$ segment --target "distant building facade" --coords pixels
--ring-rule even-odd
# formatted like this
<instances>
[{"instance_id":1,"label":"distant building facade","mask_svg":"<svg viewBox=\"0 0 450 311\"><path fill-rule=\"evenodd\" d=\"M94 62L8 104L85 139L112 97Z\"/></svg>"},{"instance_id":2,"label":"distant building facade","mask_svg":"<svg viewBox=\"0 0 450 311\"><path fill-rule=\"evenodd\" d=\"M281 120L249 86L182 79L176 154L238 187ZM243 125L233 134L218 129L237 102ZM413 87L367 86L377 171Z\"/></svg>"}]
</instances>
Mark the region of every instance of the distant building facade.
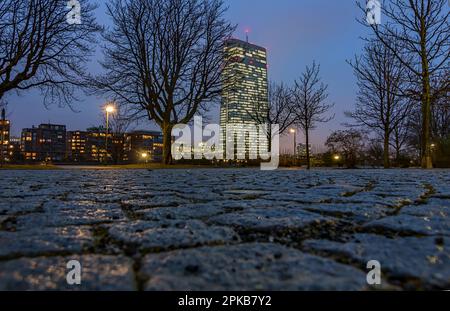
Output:
<instances>
[{"instance_id":1,"label":"distant building facade","mask_svg":"<svg viewBox=\"0 0 450 311\"><path fill-rule=\"evenodd\" d=\"M0 161L2 162L9 161L11 157L11 147L10 140L10 121L6 120L6 116L5 109L1 109L0 126Z\"/></svg>"},{"instance_id":2,"label":"distant building facade","mask_svg":"<svg viewBox=\"0 0 450 311\"><path fill-rule=\"evenodd\" d=\"M220 119L222 134L222 143L226 152L225 143L229 146L235 146L235 153L234 157L238 156L242 160L244 156L247 159L251 156L255 157L259 152L268 150L268 143L266 140L260 141L257 129L249 131L246 127L249 125L253 128L264 119L268 109L268 87L267 64L267 53L265 48L236 39L231 39L226 42L225 52L226 64L222 75L224 83L220 115ZM238 152L236 149L238 143L245 143L245 151ZM234 137L229 137L227 142L226 130L234 132ZM263 132L260 135L266 137Z\"/></svg>"},{"instance_id":3,"label":"distant building facade","mask_svg":"<svg viewBox=\"0 0 450 311\"><path fill-rule=\"evenodd\" d=\"M153 131L136 131L124 134L108 133L103 126L89 128L85 131L66 131L66 125L42 124L37 127L23 129L20 138L10 139L9 121L1 120L0 124L5 144L5 155L9 155L7 160L33 162L49 161L56 162L91 163L102 163L107 162L115 164L126 163L158 162L162 160L163 137L161 132Z\"/></svg>"},{"instance_id":4,"label":"distant building facade","mask_svg":"<svg viewBox=\"0 0 450 311\"><path fill-rule=\"evenodd\" d=\"M10 162L20 162L23 158L21 152L21 138L19 137L12 137L10 138L10 142L9 149L10 147L9 154L9 158Z\"/></svg>"},{"instance_id":5,"label":"distant building facade","mask_svg":"<svg viewBox=\"0 0 450 311\"><path fill-rule=\"evenodd\" d=\"M297 157L304 158L306 158L307 154L307 149L306 144L300 143L298 145L297 143L297 148L296 153ZM312 146L311 143L308 147L310 155L312 155Z\"/></svg>"},{"instance_id":6,"label":"distant building facade","mask_svg":"<svg viewBox=\"0 0 450 311\"><path fill-rule=\"evenodd\" d=\"M89 153L86 147L87 137L88 133L85 131L68 131L67 134L67 160L73 162L81 163L87 161L89 157Z\"/></svg>"},{"instance_id":7,"label":"distant building facade","mask_svg":"<svg viewBox=\"0 0 450 311\"><path fill-rule=\"evenodd\" d=\"M163 142L163 137L161 132L151 131L136 131L125 134L124 147L124 161L130 163L154 162L158 162L162 160Z\"/></svg>"},{"instance_id":8,"label":"distant building facade","mask_svg":"<svg viewBox=\"0 0 450 311\"><path fill-rule=\"evenodd\" d=\"M124 134L120 134L108 133L108 142L106 142L106 130L101 128L91 128L86 131L71 131L67 133L67 160L71 162L82 163L100 163L105 162L107 156L109 162L116 163L131 163L154 162L161 161L162 157L162 133L154 131L136 131Z\"/></svg>"},{"instance_id":9,"label":"distant building facade","mask_svg":"<svg viewBox=\"0 0 450 311\"><path fill-rule=\"evenodd\" d=\"M48 124L42 124L37 127L27 128L22 130L21 141L21 152L24 160L29 161L49 161L60 162L65 160L66 156L66 125Z\"/></svg>"},{"instance_id":10,"label":"distant building facade","mask_svg":"<svg viewBox=\"0 0 450 311\"><path fill-rule=\"evenodd\" d=\"M122 134L118 134L108 133L108 143L106 140L106 130L101 127L97 128L91 128L86 131L69 131L67 137L67 160L73 162L81 163L88 162L96 162L100 163L105 162L108 158L108 162L119 163L123 161L123 146L124 138Z\"/></svg>"}]
</instances>

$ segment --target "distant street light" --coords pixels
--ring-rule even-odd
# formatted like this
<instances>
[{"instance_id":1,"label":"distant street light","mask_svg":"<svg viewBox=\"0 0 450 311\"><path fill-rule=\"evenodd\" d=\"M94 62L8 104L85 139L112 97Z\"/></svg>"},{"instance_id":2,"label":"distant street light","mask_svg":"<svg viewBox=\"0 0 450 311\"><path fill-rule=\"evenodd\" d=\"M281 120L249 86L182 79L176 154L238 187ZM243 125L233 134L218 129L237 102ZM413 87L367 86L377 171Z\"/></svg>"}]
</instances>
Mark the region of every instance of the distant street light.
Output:
<instances>
[{"instance_id":1,"label":"distant street light","mask_svg":"<svg viewBox=\"0 0 450 311\"><path fill-rule=\"evenodd\" d=\"M338 161L342 158L338 155L335 155L334 158L334 160Z\"/></svg>"},{"instance_id":2,"label":"distant street light","mask_svg":"<svg viewBox=\"0 0 450 311\"><path fill-rule=\"evenodd\" d=\"M141 154L142 159L145 161L146 164L148 160L148 155L149 157L148 153L145 153L145 152Z\"/></svg>"},{"instance_id":3,"label":"distant street light","mask_svg":"<svg viewBox=\"0 0 450 311\"><path fill-rule=\"evenodd\" d=\"M106 160L106 164L108 161L108 144L109 126L109 114L110 114L115 112L115 108L113 105L109 104L105 107L106 115L106 135L105 142Z\"/></svg>"},{"instance_id":4,"label":"distant street light","mask_svg":"<svg viewBox=\"0 0 450 311\"><path fill-rule=\"evenodd\" d=\"M294 150L294 158L296 158L296 130L294 129L290 129L290 133L293 134L293 141L294 143L293 142Z\"/></svg>"}]
</instances>

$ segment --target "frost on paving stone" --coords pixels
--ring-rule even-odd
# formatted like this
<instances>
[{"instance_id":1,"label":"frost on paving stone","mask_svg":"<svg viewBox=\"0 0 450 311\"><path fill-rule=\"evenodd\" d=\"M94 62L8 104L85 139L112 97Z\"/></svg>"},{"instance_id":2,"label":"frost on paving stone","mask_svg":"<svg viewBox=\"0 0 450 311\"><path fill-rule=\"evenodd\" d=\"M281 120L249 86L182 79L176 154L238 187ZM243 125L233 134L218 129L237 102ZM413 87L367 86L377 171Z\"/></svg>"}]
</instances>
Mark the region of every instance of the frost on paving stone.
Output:
<instances>
[{"instance_id":1,"label":"frost on paving stone","mask_svg":"<svg viewBox=\"0 0 450 311\"><path fill-rule=\"evenodd\" d=\"M400 213L401 214L417 216L430 217L436 216L441 217L450 217L450 204L446 205L440 204L434 201L430 202L430 199L428 204L414 205L407 206L403 207Z\"/></svg>"},{"instance_id":2,"label":"frost on paving stone","mask_svg":"<svg viewBox=\"0 0 450 311\"><path fill-rule=\"evenodd\" d=\"M450 219L445 215L439 214L431 216L416 216L403 214L396 216L388 217L378 220L370 222L363 226L363 229L380 233L386 232L384 233L393 232L402 235L409 235L413 234L422 235L445 235L450 236Z\"/></svg>"},{"instance_id":3,"label":"frost on paving stone","mask_svg":"<svg viewBox=\"0 0 450 311\"><path fill-rule=\"evenodd\" d=\"M450 239L447 237L425 237L421 238L411 237L400 237L393 239L371 234L356 234L346 243L341 243L323 240L308 240L303 243L305 247L318 251L324 251L339 258L356 260L363 267L371 260L376 260L380 262L383 273L387 273L390 278L394 278L400 281L410 278L417 279L425 289L435 288L450 289Z\"/></svg>"},{"instance_id":4,"label":"frost on paving stone","mask_svg":"<svg viewBox=\"0 0 450 311\"><path fill-rule=\"evenodd\" d=\"M359 222L372 220L387 216L387 214L392 211L385 206L381 205L366 203L329 203L327 204L316 204L309 206L304 207L304 209L311 212L315 212L320 214L338 217L343 217L351 219Z\"/></svg>"},{"instance_id":5,"label":"frost on paving stone","mask_svg":"<svg viewBox=\"0 0 450 311\"><path fill-rule=\"evenodd\" d=\"M333 218L326 217L299 209L291 208L275 208L251 208L243 211L216 216L209 219L210 222L222 225L229 225L236 226L247 229L261 230L280 229L304 229L309 226L329 223L333 223Z\"/></svg>"},{"instance_id":6,"label":"frost on paving stone","mask_svg":"<svg viewBox=\"0 0 450 311\"><path fill-rule=\"evenodd\" d=\"M134 276L132 267L133 263L131 259L119 256L83 255L81 256L53 257L23 258L14 260L0 262L0 290L31 290L35 291L52 290L97 290L108 291L112 290L127 291L135 290ZM70 260L78 260L81 265L81 285L68 285L66 277L69 270L66 265Z\"/></svg>"},{"instance_id":7,"label":"frost on paving stone","mask_svg":"<svg viewBox=\"0 0 450 311\"><path fill-rule=\"evenodd\" d=\"M265 244L253 243L234 246L206 247L188 250L174 251L166 253L148 255L143 259L141 272L147 281L145 285L145 290L233 290L238 288L242 290L360 290L366 287L366 275L357 269L340 264L330 260L304 253L300 251L275 244Z\"/></svg>"},{"instance_id":8,"label":"frost on paving stone","mask_svg":"<svg viewBox=\"0 0 450 311\"><path fill-rule=\"evenodd\" d=\"M191 247L199 245L212 244L221 244L229 242L236 242L240 239L232 229L225 227L213 226L209 227L202 222L194 220L189 221L150 222L140 221L113 225L109 230L109 234L114 240L119 241L128 246L134 246L142 250L160 250L167 249Z\"/></svg>"},{"instance_id":9,"label":"frost on paving stone","mask_svg":"<svg viewBox=\"0 0 450 311\"><path fill-rule=\"evenodd\" d=\"M154 221L166 220L171 219L180 220L184 220L200 218L209 217L222 213L226 211L229 204L220 201L216 202L207 203L189 204L185 204L179 207L170 207L152 208L140 210L136 211L137 216L141 219L145 220Z\"/></svg>"},{"instance_id":10,"label":"frost on paving stone","mask_svg":"<svg viewBox=\"0 0 450 311\"><path fill-rule=\"evenodd\" d=\"M124 254L137 270L144 263L153 270L144 277L137 272L135 282L117 280L116 284L132 289L135 283L141 288L145 280L148 289L177 287L246 289L316 289L364 288L367 259L372 260L372 253L363 258L361 254L378 249L385 252L382 265L401 289L441 288L449 270L439 262L446 260L443 254L448 251L450 192L450 175L448 170L314 170L310 171L281 169L273 172L263 172L257 169L194 169L190 170L77 170L51 171L8 171L0 180L0 262L2 269L23 274L27 265L52 263L61 256L84 254L88 257L97 258L99 254ZM329 241L349 241L348 247L362 247L349 256L340 257L337 249L330 254L305 246L305 238L335 248L347 245ZM163 263L150 258L165 258L173 260L173 274ZM377 233L368 235L358 243L349 234L356 232ZM190 274L196 275L202 266L214 276L187 278ZM224 276L217 274L213 264L227 263ZM48 283L50 288L66 289L64 284ZM7 287L20 289L26 285L9 282ZM333 266L337 264L335 260L343 263L332 271L320 263ZM265 258L280 260L280 264L266 264ZM96 289L112 288L109 283L100 283ZM422 267L414 273L411 261ZM6 282L0 277L0 288L6 288ZM303 250L287 249L276 242ZM259 241L271 241L271 244L253 244ZM235 270L245 279L234 278ZM164 280L159 284L152 274ZM293 260L282 259L280 253ZM107 257L112 264L115 257ZM100 277L104 275L99 265ZM413 247L406 248L411 241Z\"/></svg>"},{"instance_id":11,"label":"frost on paving stone","mask_svg":"<svg viewBox=\"0 0 450 311\"><path fill-rule=\"evenodd\" d=\"M40 198L14 198L3 199L0 203L0 215L11 215L31 213L40 211L42 202L46 199L42 197Z\"/></svg>"},{"instance_id":12,"label":"frost on paving stone","mask_svg":"<svg viewBox=\"0 0 450 311\"><path fill-rule=\"evenodd\" d=\"M71 205L66 203L62 203L51 206L53 207L45 207L46 213L29 214L21 216L18 216L16 220L17 228L24 229L38 227L52 227L78 225L91 225L124 220L125 217L121 209L116 204L104 204L98 203L85 205L75 204Z\"/></svg>"},{"instance_id":13,"label":"frost on paving stone","mask_svg":"<svg viewBox=\"0 0 450 311\"><path fill-rule=\"evenodd\" d=\"M76 227L42 228L31 228L25 231L10 232L4 231L0 231L0 259L15 257L30 256L35 256L52 254L69 253L79 253L88 248L93 246L93 239L92 234L88 227L81 227Z\"/></svg>"}]
</instances>

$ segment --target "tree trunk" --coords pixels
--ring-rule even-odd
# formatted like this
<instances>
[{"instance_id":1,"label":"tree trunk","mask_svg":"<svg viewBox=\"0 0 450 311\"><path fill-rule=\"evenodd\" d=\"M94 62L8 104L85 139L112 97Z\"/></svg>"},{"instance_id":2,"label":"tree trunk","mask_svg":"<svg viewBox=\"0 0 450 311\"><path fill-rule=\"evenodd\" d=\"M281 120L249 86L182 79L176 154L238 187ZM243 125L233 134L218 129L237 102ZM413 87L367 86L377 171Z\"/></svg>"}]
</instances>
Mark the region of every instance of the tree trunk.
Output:
<instances>
[{"instance_id":1,"label":"tree trunk","mask_svg":"<svg viewBox=\"0 0 450 311\"><path fill-rule=\"evenodd\" d=\"M310 158L309 141L309 132L308 128L305 132L306 140L306 150L307 164L307 168L309 171L311 167L310 162Z\"/></svg>"},{"instance_id":2,"label":"tree trunk","mask_svg":"<svg viewBox=\"0 0 450 311\"><path fill-rule=\"evenodd\" d=\"M423 115L422 134L422 147L421 145L422 153L422 169L429 169L433 168L432 161L431 153L430 132L431 110L430 85L428 74L425 74L424 87L423 99L422 106Z\"/></svg>"},{"instance_id":3,"label":"tree trunk","mask_svg":"<svg viewBox=\"0 0 450 311\"><path fill-rule=\"evenodd\" d=\"M166 165L171 165L172 163L172 149L171 151L172 145L172 133L171 135L172 129L172 125L170 124L164 124L162 128L163 134L163 164Z\"/></svg>"},{"instance_id":4,"label":"tree trunk","mask_svg":"<svg viewBox=\"0 0 450 311\"><path fill-rule=\"evenodd\" d=\"M389 133L386 129L385 131L384 140L383 161L385 170L386 169L390 168L389 148Z\"/></svg>"},{"instance_id":5,"label":"tree trunk","mask_svg":"<svg viewBox=\"0 0 450 311\"><path fill-rule=\"evenodd\" d=\"M421 162L423 169L429 169L433 168L432 163L431 151L430 134L431 112L431 95L430 78L428 58L427 48L426 43L426 32L422 30L421 37L421 49L422 71L423 75L422 80L423 87L422 102L422 122L423 120L422 129L422 147L421 145L422 153L422 157ZM423 19L421 22L421 29L426 29Z\"/></svg>"}]
</instances>

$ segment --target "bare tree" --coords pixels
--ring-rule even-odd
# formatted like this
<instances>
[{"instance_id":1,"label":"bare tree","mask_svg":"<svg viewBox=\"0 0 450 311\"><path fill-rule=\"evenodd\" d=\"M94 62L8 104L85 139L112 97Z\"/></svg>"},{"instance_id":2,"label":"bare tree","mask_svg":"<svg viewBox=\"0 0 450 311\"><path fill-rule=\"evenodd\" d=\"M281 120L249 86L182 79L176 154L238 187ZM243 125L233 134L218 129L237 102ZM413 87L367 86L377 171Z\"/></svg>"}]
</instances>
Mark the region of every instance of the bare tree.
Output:
<instances>
[{"instance_id":1,"label":"bare tree","mask_svg":"<svg viewBox=\"0 0 450 311\"><path fill-rule=\"evenodd\" d=\"M450 76L450 68L440 77L436 78L433 82L433 88L438 91L433 92L434 96L432 97L431 114L431 133L433 140L441 140L447 138L450 134L450 87L444 88L441 86L446 84Z\"/></svg>"},{"instance_id":2,"label":"bare tree","mask_svg":"<svg viewBox=\"0 0 450 311\"><path fill-rule=\"evenodd\" d=\"M188 124L195 114L205 110L207 106L218 99L222 91L223 82L221 76L225 61L224 48L226 39L230 37L235 28L224 19L225 7L222 0L112 0L108 5L108 12L112 19L115 27L105 34L107 44L104 51L106 59L101 63L106 70L105 75L96 79L96 86L99 91L107 94L119 104L129 106L131 115L139 118L143 117L155 122L161 127L163 134L163 162L168 165L172 160L171 152L172 128L179 123Z\"/></svg>"},{"instance_id":3,"label":"bare tree","mask_svg":"<svg viewBox=\"0 0 450 311\"><path fill-rule=\"evenodd\" d=\"M371 139L366 149L366 159L369 163L370 165L375 166L379 166L383 165L384 159L384 148L383 143L384 142L379 139Z\"/></svg>"},{"instance_id":4,"label":"bare tree","mask_svg":"<svg viewBox=\"0 0 450 311\"><path fill-rule=\"evenodd\" d=\"M0 99L9 92L14 90L19 92L33 88L39 88L44 95L47 103L57 102L61 105L65 103L69 104L74 97L76 88L83 85L85 72L84 66L94 50L95 36L101 29L95 21L93 14L95 7L89 0L79 0L81 7L81 24L68 22L70 9L67 8L67 1L55 0L1 0L0 5Z\"/></svg>"},{"instance_id":5,"label":"bare tree","mask_svg":"<svg viewBox=\"0 0 450 311\"><path fill-rule=\"evenodd\" d=\"M335 117L333 116L329 117L323 116L335 105L324 103L328 98L328 85L324 84L319 76L320 72L320 66L313 62L312 66L307 66L305 71L297 81L296 79L293 94L293 98L295 102L295 107L296 123L304 133L306 138L306 145L307 167L310 170L310 151L309 146L310 136L310 131L314 129L318 123L324 123L329 121Z\"/></svg>"},{"instance_id":6,"label":"bare tree","mask_svg":"<svg viewBox=\"0 0 450 311\"><path fill-rule=\"evenodd\" d=\"M408 125L409 120L409 116L407 116L407 117L400 121L394 128L392 133L393 137L390 141L390 146L394 148L395 153L395 157L397 165L398 165L400 160L402 151L404 151L405 146L407 146L408 142L408 137L411 129ZM420 133L420 130L419 132L416 133ZM411 114L411 109L410 112Z\"/></svg>"},{"instance_id":7,"label":"bare tree","mask_svg":"<svg viewBox=\"0 0 450 311\"><path fill-rule=\"evenodd\" d=\"M355 168L360 157L364 149L364 142L366 137L364 133L355 129L348 129L350 130L337 131L332 133L327 139L325 145L334 153L338 153L343 155L347 168Z\"/></svg>"},{"instance_id":8,"label":"bare tree","mask_svg":"<svg viewBox=\"0 0 450 311\"><path fill-rule=\"evenodd\" d=\"M404 125L404 121L408 116L410 112L410 102L406 97L402 95L402 91L405 87L406 83L406 70L399 62L392 51L384 46L381 42L375 40L366 44L362 55L349 62L353 69L358 82L357 83L359 89L357 97L356 107L354 111L345 114L355 120L357 126L362 126L376 133L383 141L383 164L385 169L390 167L390 147L392 136L395 130L397 135L401 132L400 126ZM397 46L395 52L400 48Z\"/></svg>"},{"instance_id":9,"label":"bare tree","mask_svg":"<svg viewBox=\"0 0 450 311\"><path fill-rule=\"evenodd\" d=\"M291 127L296 121L296 116L294 112L294 103L291 89L282 83L278 84L272 81L269 85L269 91L268 93L269 97L268 110L264 101L258 101L258 105L255 113L248 111L247 112L251 119L257 124L267 125L266 132L265 133L269 143L269 149L271 149L271 141L274 136L284 134L290 126ZM273 133L271 126L275 124L279 125L278 131Z\"/></svg>"},{"instance_id":10,"label":"bare tree","mask_svg":"<svg viewBox=\"0 0 450 311\"><path fill-rule=\"evenodd\" d=\"M446 80L448 76L445 75L432 80L432 87L434 96L432 97L431 106L431 122L430 126L431 136L431 141L430 146L438 144L446 140L450 135L450 110L449 89L444 89L440 87ZM412 150L418 150L420 154L422 142L422 137L420 134L420 129L423 122L423 115L420 107L415 106L408 117L407 125L408 129L407 138L407 143Z\"/></svg>"},{"instance_id":11,"label":"bare tree","mask_svg":"<svg viewBox=\"0 0 450 311\"><path fill-rule=\"evenodd\" d=\"M409 72L411 81L419 81L420 91L414 94L420 98L422 118L421 137L421 160L423 168L432 168L431 147L431 106L433 97L431 83L433 77L441 75L443 71L448 71L450 52L450 23L448 5L448 0L386 0L382 6L382 13L383 23L379 25L375 24L368 25L373 29L376 36L394 55ZM402 46L401 53L395 48L395 42L400 42ZM448 76L442 87L448 89L450 82ZM359 2L360 7L366 15L366 8Z\"/></svg>"}]
</instances>

